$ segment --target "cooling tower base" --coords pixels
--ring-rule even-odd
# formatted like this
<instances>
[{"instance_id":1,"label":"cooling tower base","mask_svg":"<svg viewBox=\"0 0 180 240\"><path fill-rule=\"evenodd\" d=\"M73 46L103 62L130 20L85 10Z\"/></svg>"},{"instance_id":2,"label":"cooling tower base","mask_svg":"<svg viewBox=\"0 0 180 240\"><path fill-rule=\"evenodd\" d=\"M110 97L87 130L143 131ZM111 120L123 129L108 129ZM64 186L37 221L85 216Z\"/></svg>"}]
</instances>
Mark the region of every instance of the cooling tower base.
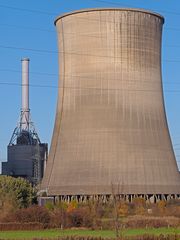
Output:
<instances>
[{"instance_id":1,"label":"cooling tower base","mask_svg":"<svg viewBox=\"0 0 180 240\"><path fill-rule=\"evenodd\" d=\"M158 194L165 195L179 194L179 190L178 186L174 185L149 185L145 186L142 184L136 185L130 184L132 185L124 184L113 184L109 185L97 185L89 186L79 185L75 185L55 186L52 187L47 191L48 195L55 196L59 195L60 196L68 196L85 195L89 196L94 195L109 195L114 194L118 195L121 194L125 194L130 195L128 194L135 195L139 194L150 195L154 195Z\"/></svg>"},{"instance_id":2,"label":"cooling tower base","mask_svg":"<svg viewBox=\"0 0 180 240\"><path fill-rule=\"evenodd\" d=\"M60 202L65 202L70 203L68 202L75 201L85 203L89 201L96 201L104 203L107 203L113 201L115 197L117 201L122 201L131 202L134 200L132 199L140 198L144 199L147 203L155 203L162 200L167 201L171 200L172 199L180 199L180 194L120 194L116 195L111 194L107 195L63 195L59 196L43 197L38 198L42 201L39 202L46 202L46 199L48 202L50 197L51 199L51 200L54 204Z\"/></svg>"}]
</instances>

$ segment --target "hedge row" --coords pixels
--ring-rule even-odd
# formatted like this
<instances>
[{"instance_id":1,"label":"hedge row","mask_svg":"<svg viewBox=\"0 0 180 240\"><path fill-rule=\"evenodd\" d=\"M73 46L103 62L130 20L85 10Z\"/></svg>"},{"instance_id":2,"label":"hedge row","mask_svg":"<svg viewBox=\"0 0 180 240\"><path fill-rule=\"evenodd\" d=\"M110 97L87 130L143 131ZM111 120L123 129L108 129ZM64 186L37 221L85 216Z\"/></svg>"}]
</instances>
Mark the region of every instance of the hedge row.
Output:
<instances>
[{"instance_id":1,"label":"hedge row","mask_svg":"<svg viewBox=\"0 0 180 240\"><path fill-rule=\"evenodd\" d=\"M87 207L83 207L72 209L68 211L64 209L57 209L49 210L43 207L34 206L29 208L16 210L15 212L11 212L4 217L0 221L0 230L33 230L47 228L60 228L83 227L93 229L115 229L115 224L114 217L108 218L104 218L96 215L95 211ZM137 215L124 218L126 219L119 218L119 224L121 228L144 228L173 227L180 227L180 218L176 217L164 216L161 217Z\"/></svg>"},{"instance_id":2,"label":"hedge row","mask_svg":"<svg viewBox=\"0 0 180 240\"><path fill-rule=\"evenodd\" d=\"M0 223L0 231L6 231L13 230L11 231L22 230L40 230L44 229L44 228L43 224L38 222L28 223L20 223L15 222L11 223Z\"/></svg>"},{"instance_id":3,"label":"hedge row","mask_svg":"<svg viewBox=\"0 0 180 240\"><path fill-rule=\"evenodd\" d=\"M119 240L179 240L180 239L180 235L165 235L167 236L161 235L157 236L149 235L143 235L141 236L131 237L127 237L119 238ZM60 237L52 239L50 240L118 240L117 238L110 238L94 237L86 236L88 237L78 236L67 236L65 237ZM31 240L49 240L49 238L34 238ZM6 240L4 239L0 239L1 240ZM16 240L18 239L13 239Z\"/></svg>"}]
</instances>

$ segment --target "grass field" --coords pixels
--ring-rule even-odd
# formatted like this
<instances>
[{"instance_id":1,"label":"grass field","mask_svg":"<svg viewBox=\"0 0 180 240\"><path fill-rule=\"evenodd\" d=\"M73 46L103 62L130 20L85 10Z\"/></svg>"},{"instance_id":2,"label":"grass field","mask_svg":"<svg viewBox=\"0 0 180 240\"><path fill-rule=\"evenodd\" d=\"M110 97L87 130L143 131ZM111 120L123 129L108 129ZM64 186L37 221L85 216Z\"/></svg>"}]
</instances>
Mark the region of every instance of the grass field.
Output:
<instances>
[{"instance_id":1,"label":"grass field","mask_svg":"<svg viewBox=\"0 0 180 240\"><path fill-rule=\"evenodd\" d=\"M90 230L66 230L55 229L51 230L31 231L4 231L0 232L0 239L31 239L36 237L43 238L54 238L62 236L74 235L79 236L94 236L99 237L97 236L106 237L115 237L115 235L113 231L103 230L94 230L96 231ZM128 236L133 236L147 234L154 235L152 234L156 235L165 234L163 235L170 234L180 234L180 227L179 229L169 228L158 228L154 229L127 229L123 231L123 235Z\"/></svg>"}]
</instances>

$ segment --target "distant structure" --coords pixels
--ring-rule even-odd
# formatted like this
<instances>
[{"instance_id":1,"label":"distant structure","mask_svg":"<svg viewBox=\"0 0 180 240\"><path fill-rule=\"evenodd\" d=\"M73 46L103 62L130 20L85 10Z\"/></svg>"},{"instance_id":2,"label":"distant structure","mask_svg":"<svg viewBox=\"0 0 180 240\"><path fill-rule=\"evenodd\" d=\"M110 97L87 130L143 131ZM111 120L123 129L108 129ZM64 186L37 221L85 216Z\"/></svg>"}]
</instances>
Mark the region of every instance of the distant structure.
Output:
<instances>
[{"instance_id":1,"label":"distant structure","mask_svg":"<svg viewBox=\"0 0 180 240\"><path fill-rule=\"evenodd\" d=\"M43 176L44 170L46 164L48 149L48 145L45 143L41 143L30 117L29 100L29 59L25 57L22 61L22 107L21 111L20 120L12 135L10 142L7 149L7 162L2 162L2 175L10 175L16 177L22 177L27 179L33 184L39 184Z\"/></svg>"},{"instance_id":2,"label":"distant structure","mask_svg":"<svg viewBox=\"0 0 180 240\"><path fill-rule=\"evenodd\" d=\"M86 199L94 195L104 198L109 198L114 193L131 201L132 197L142 196L146 199L164 199L180 197L180 176L174 154L167 124L164 105L161 74L161 48L162 26L165 20L161 15L141 9L128 9L111 8L107 9L87 9L65 14L57 18L55 22L58 34L60 72L58 102L54 130L48 162L44 177L42 182L41 189L47 192L48 196L58 196L62 199Z\"/></svg>"}]
</instances>

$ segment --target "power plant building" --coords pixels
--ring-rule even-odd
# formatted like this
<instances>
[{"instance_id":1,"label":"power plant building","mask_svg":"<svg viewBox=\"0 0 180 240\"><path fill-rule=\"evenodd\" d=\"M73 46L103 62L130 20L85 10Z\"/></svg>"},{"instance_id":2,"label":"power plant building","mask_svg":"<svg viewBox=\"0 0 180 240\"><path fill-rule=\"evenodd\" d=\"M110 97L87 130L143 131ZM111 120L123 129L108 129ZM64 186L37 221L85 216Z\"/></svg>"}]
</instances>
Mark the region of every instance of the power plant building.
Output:
<instances>
[{"instance_id":1,"label":"power plant building","mask_svg":"<svg viewBox=\"0 0 180 240\"><path fill-rule=\"evenodd\" d=\"M20 117L20 120L12 135L12 136L7 148L7 162L2 162L2 175L9 175L15 177L22 177L30 181L34 185L39 184L43 176L46 164L48 151L48 147L47 143L41 143L41 142L36 131L33 123L30 118L29 99L29 58L23 58L22 61L22 105Z\"/></svg>"},{"instance_id":2,"label":"power plant building","mask_svg":"<svg viewBox=\"0 0 180 240\"><path fill-rule=\"evenodd\" d=\"M180 196L180 176L174 154L167 124L163 97L161 65L161 42L164 19L161 15L140 9L107 8L109 9L86 9L65 14L57 18L55 22L58 35L59 59L59 68L60 74L56 117L53 136L47 165L41 188L50 196L76 196L111 195L113 190L116 194L122 194L130 196L140 194L146 196L159 195L164 197L173 196Z\"/></svg>"}]
</instances>

